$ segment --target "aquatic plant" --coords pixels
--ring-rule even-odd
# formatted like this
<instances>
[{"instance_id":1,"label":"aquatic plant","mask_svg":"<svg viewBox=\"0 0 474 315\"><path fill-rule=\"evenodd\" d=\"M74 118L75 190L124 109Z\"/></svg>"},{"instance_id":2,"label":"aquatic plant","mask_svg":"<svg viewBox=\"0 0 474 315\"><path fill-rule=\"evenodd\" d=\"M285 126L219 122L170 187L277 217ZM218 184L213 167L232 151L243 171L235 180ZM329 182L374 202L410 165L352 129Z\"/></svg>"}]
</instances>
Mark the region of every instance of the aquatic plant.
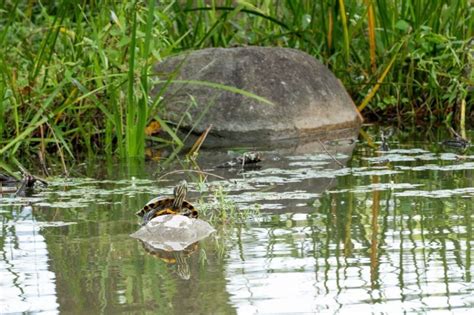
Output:
<instances>
[{"instance_id":1,"label":"aquatic plant","mask_svg":"<svg viewBox=\"0 0 474 315\"><path fill-rule=\"evenodd\" d=\"M260 205L255 204L247 208L239 208L236 203L230 199L227 193L222 185L218 185L212 187L207 193L203 192L198 205L201 216L214 225L227 225L244 224L250 220L254 219L260 216Z\"/></svg>"}]
</instances>

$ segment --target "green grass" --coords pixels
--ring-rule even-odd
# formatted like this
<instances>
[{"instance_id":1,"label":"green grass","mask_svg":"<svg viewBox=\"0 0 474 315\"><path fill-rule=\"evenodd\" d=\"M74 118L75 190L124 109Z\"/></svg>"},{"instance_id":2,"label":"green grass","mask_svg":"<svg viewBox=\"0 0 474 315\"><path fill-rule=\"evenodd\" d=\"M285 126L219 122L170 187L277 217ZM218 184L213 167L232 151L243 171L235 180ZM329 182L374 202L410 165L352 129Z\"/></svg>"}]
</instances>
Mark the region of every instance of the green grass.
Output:
<instances>
[{"instance_id":1,"label":"green grass","mask_svg":"<svg viewBox=\"0 0 474 315\"><path fill-rule=\"evenodd\" d=\"M161 51L160 47L150 47L151 38L164 30L157 27L154 34L150 33L153 19L149 18L139 23L133 16L149 14L145 6L124 3L117 6L88 4L84 6L65 3L45 7L31 0L27 6L3 4L3 10L11 13L2 43L4 60L9 60L1 66L3 98L2 107L4 112L2 125L16 126L14 133L3 128L2 140L5 139L0 153L13 155L17 154L18 150L35 152L43 141L57 143L72 156L76 150L86 149L90 155L95 151L112 152L116 150L123 156L127 154L131 156L143 155L143 132L136 132L140 128L144 128L147 112L143 103L147 96L148 66L147 61L150 49ZM146 52L146 56L134 54L140 44ZM141 71L142 81L134 80ZM137 37L137 30L143 31L143 36ZM44 130L43 134L38 135L40 125ZM110 19L112 11L116 19Z\"/></svg>"},{"instance_id":2,"label":"green grass","mask_svg":"<svg viewBox=\"0 0 474 315\"><path fill-rule=\"evenodd\" d=\"M59 153L65 160L80 155L92 156L98 153L123 157L143 157L146 140L169 144L169 139L145 137L144 128L152 119L159 120L174 145L182 145L174 127L162 119L161 98L152 96L151 90L160 80L152 72L153 64L171 55L200 48L253 45L291 47L305 51L324 62L344 84L366 118L383 121L391 119L403 126L411 126L419 122L452 124L462 119L460 105L465 101L467 114L472 111L473 102L468 90L473 84L474 47L469 42L474 30L474 14L468 0L420 0L416 1L380 0L316 0L180 1L54 1L4 1L0 2L0 137L0 154L4 156ZM169 80L162 85L188 83ZM250 97L257 97L244 91L232 90ZM213 85L209 82L190 82L196 84ZM217 85L216 88L233 89Z\"/></svg>"}]
</instances>

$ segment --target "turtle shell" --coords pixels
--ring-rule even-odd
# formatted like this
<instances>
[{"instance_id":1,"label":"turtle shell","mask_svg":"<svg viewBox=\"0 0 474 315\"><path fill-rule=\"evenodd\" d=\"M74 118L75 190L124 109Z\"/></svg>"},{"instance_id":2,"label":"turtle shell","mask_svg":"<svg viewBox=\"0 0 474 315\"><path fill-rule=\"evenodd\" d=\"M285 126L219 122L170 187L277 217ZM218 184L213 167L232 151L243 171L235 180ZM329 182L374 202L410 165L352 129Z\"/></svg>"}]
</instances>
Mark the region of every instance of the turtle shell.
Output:
<instances>
[{"instance_id":1,"label":"turtle shell","mask_svg":"<svg viewBox=\"0 0 474 315\"><path fill-rule=\"evenodd\" d=\"M170 214L180 214L192 218L198 218L198 212L194 206L190 202L186 200L183 201L181 209L176 210L172 208L173 203L176 198L170 197L158 197L151 200L141 209L136 213L137 216L144 217L145 221L147 222L153 218L161 215ZM149 218L146 214L150 213ZM153 213L149 212L153 211Z\"/></svg>"}]
</instances>

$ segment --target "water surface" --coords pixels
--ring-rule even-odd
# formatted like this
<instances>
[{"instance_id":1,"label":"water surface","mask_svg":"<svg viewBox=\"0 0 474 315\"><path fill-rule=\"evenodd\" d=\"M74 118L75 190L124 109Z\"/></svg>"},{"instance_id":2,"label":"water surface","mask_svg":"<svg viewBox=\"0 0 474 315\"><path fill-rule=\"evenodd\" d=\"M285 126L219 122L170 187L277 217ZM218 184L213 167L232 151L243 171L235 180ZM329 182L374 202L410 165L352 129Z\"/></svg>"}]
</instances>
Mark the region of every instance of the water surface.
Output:
<instances>
[{"instance_id":1,"label":"water surface","mask_svg":"<svg viewBox=\"0 0 474 315\"><path fill-rule=\"evenodd\" d=\"M27 198L17 198L5 193L0 200L0 313L36 312L188 314L317 313L427 313L433 311L449 313L468 313L474 305L471 259L474 183L474 156L469 148L465 153L448 150L436 142L407 142L400 137L392 142L390 152L379 152L362 139L356 144L328 145L324 151L309 147L285 151L266 151L261 167L244 171L212 168L229 157L226 151L203 153L196 164L182 162L164 166L154 162L131 166L118 163L89 162L72 168L72 178L52 177L50 186ZM248 217L244 222L216 224L217 234L201 242L195 250L178 257L166 257L150 254L130 234L138 229L139 221L133 214L149 199L159 194L171 194L173 185L184 176L191 186L189 199L206 208L220 207L223 190L226 202L235 202L239 209L260 209L260 215ZM171 175L156 181L164 172L183 168L207 171L226 178L200 177L197 172ZM347 166L341 167L334 157Z\"/></svg>"}]
</instances>

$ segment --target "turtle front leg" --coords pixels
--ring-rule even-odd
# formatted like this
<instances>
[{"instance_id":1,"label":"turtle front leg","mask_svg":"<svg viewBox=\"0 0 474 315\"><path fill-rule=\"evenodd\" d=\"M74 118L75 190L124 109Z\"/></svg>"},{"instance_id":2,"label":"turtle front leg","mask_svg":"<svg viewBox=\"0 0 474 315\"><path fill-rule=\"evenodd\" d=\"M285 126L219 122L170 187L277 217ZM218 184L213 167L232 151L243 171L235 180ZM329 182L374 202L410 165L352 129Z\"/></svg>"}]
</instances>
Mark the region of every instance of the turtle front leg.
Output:
<instances>
[{"instance_id":1,"label":"turtle front leg","mask_svg":"<svg viewBox=\"0 0 474 315\"><path fill-rule=\"evenodd\" d=\"M166 214L173 215L174 215L178 212L176 212L171 209L165 209L158 211L157 209L153 209L145 214L143 217L143 224L141 225L146 225L150 220L156 217L163 215L168 215Z\"/></svg>"},{"instance_id":2,"label":"turtle front leg","mask_svg":"<svg viewBox=\"0 0 474 315\"><path fill-rule=\"evenodd\" d=\"M147 212L143 215L143 221L142 225L146 225L155 215L158 210L157 209L153 209Z\"/></svg>"}]
</instances>

